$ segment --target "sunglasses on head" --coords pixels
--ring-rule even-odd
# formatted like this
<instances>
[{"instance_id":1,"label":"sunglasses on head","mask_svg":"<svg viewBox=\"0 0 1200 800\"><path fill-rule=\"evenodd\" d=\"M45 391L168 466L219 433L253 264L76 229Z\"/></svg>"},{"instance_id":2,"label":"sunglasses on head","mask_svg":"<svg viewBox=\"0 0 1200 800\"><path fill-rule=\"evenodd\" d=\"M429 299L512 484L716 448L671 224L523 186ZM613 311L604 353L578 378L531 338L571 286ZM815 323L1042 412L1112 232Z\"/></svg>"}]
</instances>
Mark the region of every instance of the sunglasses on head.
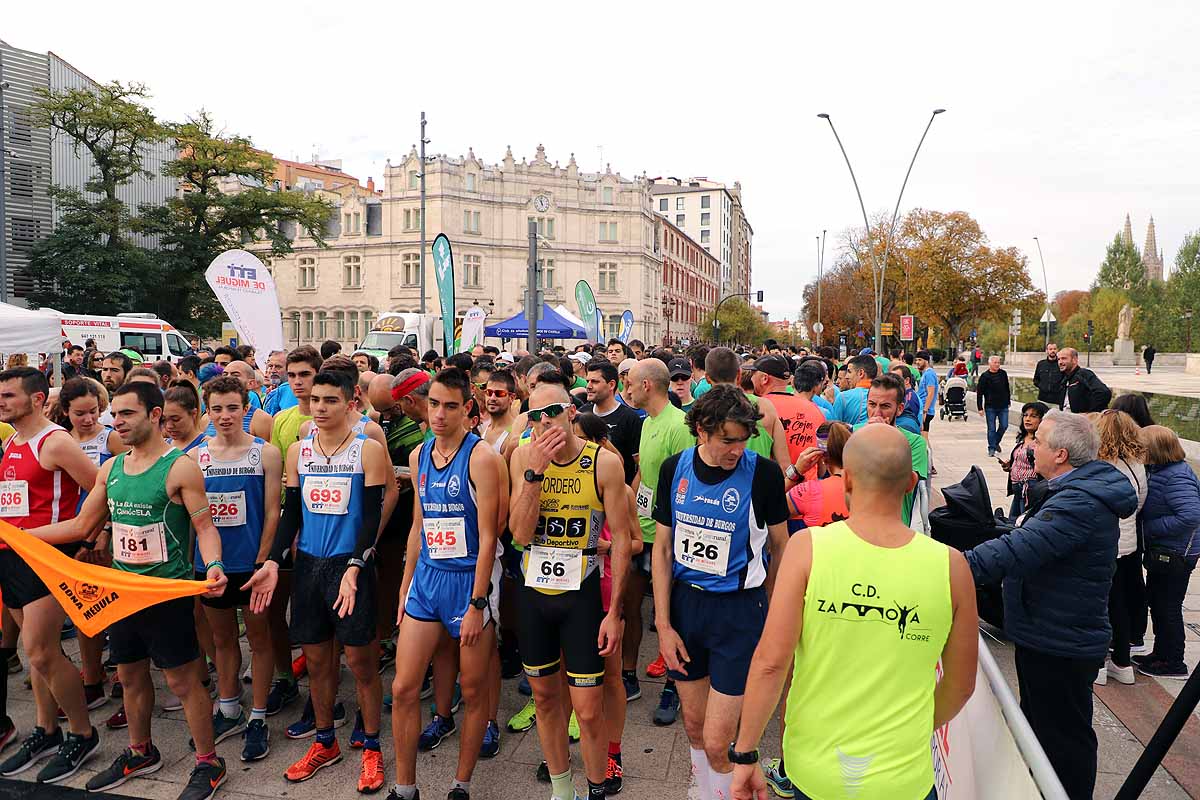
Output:
<instances>
[{"instance_id":1,"label":"sunglasses on head","mask_svg":"<svg viewBox=\"0 0 1200 800\"><path fill-rule=\"evenodd\" d=\"M528 412L528 417L531 422L539 422L543 415L551 419L558 417L566 410L568 404L564 403L553 403L542 408L536 409L530 409Z\"/></svg>"},{"instance_id":2,"label":"sunglasses on head","mask_svg":"<svg viewBox=\"0 0 1200 800\"><path fill-rule=\"evenodd\" d=\"M509 391L505 389L486 389L484 394L488 397L503 398L509 396Z\"/></svg>"},{"instance_id":3,"label":"sunglasses on head","mask_svg":"<svg viewBox=\"0 0 1200 800\"><path fill-rule=\"evenodd\" d=\"M484 389L487 384L486 380L485 382L477 382L473 383L473 386L478 389Z\"/></svg>"}]
</instances>

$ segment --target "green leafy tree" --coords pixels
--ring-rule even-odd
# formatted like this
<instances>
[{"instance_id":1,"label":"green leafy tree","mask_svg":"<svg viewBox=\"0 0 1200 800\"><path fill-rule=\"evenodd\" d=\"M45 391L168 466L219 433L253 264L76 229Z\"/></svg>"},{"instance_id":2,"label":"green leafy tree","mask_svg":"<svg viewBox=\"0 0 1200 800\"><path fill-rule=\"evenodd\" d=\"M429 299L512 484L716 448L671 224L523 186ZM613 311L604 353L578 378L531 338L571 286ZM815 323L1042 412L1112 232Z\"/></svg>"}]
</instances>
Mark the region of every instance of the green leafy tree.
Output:
<instances>
[{"instance_id":1,"label":"green leafy tree","mask_svg":"<svg viewBox=\"0 0 1200 800\"><path fill-rule=\"evenodd\" d=\"M216 331L224 316L203 275L213 258L231 248L250 248L270 259L292 252L292 236L302 233L324 247L323 231L333 208L324 200L301 192L273 190L274 160L267 154L253 148L249 139L216 131L210 116L202 110L196 117L170 128L179 156L164 166L164 174L179 180L186 190L161 208L147 209L141 229L159 235L163 243L161 287L157 306L164 319L188 319L193 326L205 332Z\"/></svg>"},{"instance_id":2,"label":"green leafy tree","mask_svg":"<svg viewBox=\"0 0 1200 800\"><path fill-rule=\"evenodd\" d=\"M1119 233L1108 246L1105 257L1101 265L1093 288L1109 288L1128 293L1136 299L1146 287L1147 281L1140 254L1134 246L1125 242Z\"/></svg>"},{"instance_id":3,"label":"green leafy tree","mask_svg":"<svg viewBox=\"0 0 1200 800\"><path fill-rule=\"evenodd\" d=\"M772 336L770 327L763 319L760 313L740 299L734 299L721 303L716 312L716 319L720 322L716 341L751 345L758 345ZM711 336L714 328L714 315L710 312L701 319L697 329L705 336Z\"/></svg>"}]
</instances>

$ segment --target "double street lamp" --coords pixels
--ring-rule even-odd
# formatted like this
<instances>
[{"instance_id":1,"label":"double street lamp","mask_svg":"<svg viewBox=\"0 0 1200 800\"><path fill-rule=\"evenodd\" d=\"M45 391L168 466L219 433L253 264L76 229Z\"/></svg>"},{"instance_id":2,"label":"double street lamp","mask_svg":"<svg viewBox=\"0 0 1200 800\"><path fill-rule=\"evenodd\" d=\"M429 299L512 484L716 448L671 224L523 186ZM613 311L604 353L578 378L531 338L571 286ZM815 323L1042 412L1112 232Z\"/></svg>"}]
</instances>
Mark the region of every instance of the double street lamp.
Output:
<instances>
[{"instance_id":1,"label":"double street lamp","mask_svg":"<svg viewBox=\"0 0 1200 800\"><path fill-rule=\"evenodd\" d=\"M938 108L933 110L931 116L914 152L899 193L885 244L884 256L881 264L877 263L871 247L872 272L875 303L875 352L883 352L882 321L883 289L889 252L898 216L898 211L906 185L917 156L935 117L946 110ZM870 224L857 180L847 154L829 114L821 113L816 116L827 121L834 135L849 170L856 192L864 222L867 244L870 249Z\"/></svg>"},{"instance_id":2,"label":"double street lamp","mask_svg":"<svg viewBox=\"0 0 1200 800\"><path fill-rule=\"evenodd\" d=\"M1043 273L1044 283L1046 294L1046 306L1044 315L1046 330L1044 350L1048 348L1050 333L1051 318L1050 307L1050 297L1048 289L1048 281L1041 249L1039 237L1035 236L1033 238L1037 246L1039 257Z\"/></svg>"}]
</instances>

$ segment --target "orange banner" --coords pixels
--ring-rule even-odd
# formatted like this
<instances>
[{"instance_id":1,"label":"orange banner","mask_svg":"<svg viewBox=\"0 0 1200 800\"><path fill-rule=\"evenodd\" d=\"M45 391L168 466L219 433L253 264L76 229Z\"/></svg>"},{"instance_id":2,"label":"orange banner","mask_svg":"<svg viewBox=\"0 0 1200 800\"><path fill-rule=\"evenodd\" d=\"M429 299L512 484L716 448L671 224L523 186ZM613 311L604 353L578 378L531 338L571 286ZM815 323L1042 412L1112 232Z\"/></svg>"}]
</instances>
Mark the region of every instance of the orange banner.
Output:
<instances>
[{"instance_id":1,"label":"orange banner","mask_svg":"<svg viewBox=\"0 0 1200 800\"><path fill-rule=\"evenodd\" d=\"M81 632L94 637L111 624L143 609L172 599L203 594L207 585L202 581L164 579L144 576L82 562L69 557L51 545L0 519L0 538L19 554L38 575Z\"/></svg>"}]
</instances>

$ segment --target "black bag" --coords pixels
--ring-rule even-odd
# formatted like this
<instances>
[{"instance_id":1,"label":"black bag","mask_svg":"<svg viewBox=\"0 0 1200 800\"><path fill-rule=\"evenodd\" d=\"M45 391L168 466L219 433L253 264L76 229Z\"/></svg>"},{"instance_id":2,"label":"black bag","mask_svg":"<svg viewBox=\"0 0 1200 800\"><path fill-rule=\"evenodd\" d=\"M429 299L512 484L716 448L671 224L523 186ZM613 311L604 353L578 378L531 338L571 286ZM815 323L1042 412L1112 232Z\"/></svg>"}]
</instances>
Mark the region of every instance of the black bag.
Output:
<instances>
[{"instance_id":1,"label":"black bag","mask_svg":"<svg viewBox=\"0 0 1200 800\"><path fill-rule=\"evenodd\" d=\"M999 508L994 511L990 508L991 499L984 474L978 466L973 466L963 480L942 490L946 504L931 511L929 515L931 538L961 551L965 551L1001 535L1012 529L1013 525ZM1003 628L1003 603L1000 582L976 587L979 617L999 628Z\"/></svg>"}]
</instances>

